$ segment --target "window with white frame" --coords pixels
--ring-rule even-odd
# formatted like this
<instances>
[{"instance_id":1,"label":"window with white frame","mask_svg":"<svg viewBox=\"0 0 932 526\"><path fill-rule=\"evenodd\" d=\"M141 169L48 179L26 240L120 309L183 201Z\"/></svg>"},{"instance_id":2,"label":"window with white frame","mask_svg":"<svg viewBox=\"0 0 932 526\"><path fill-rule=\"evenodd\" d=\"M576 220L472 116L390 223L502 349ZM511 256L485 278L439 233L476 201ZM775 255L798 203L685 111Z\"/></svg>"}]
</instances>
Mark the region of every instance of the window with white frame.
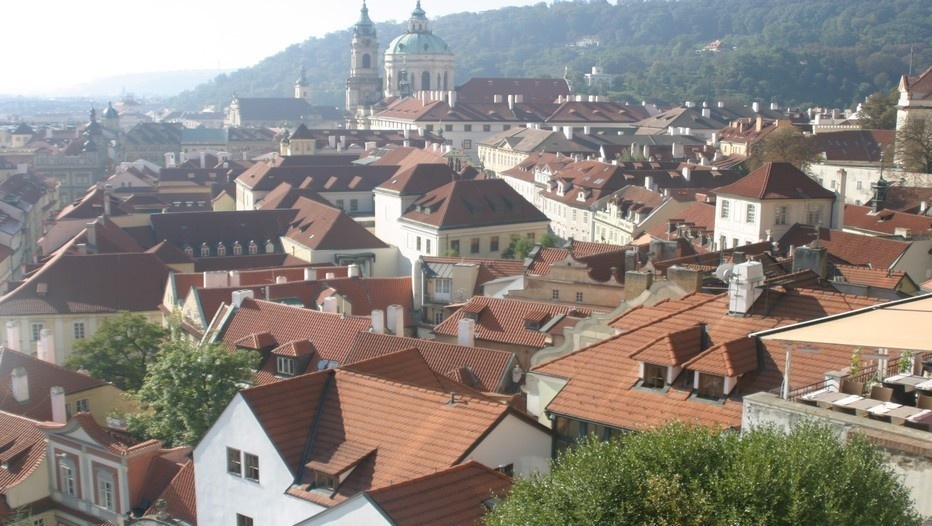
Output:
<instances>
[{"instance_id":1,"label":"window with white frame","mask_svg":"<svg viewBox=\"0 0 932 526\"><path fill-rule=\"evenodd\" d=\"M84 399L79 399L75 401L75 412L89 412L89 398L82 398Z\"/></svg>"},{"instance_id":2,"label":"window with white frame","mask_svg":"<svg viewBox=\"0 0 932 526\"><path fill-rule=\"evenodd\" d=\"M293 358L288 357L278 356L276 359L277 365L276 369L278 374L288 375L290 376L294 375L295 367L295 362Z\"/></svg>"},{"instance_id":3,"label":"window with white frame","mask_svg":"<svg viewBox=\"0 0 932 526\"><path fill-rule=\"evenodd\" d=\"M756 219L756 208L754 204L747 204L746 211L746 223L754 223Z\"/></svg>"},{"instance_id":4,"label":"window with white frame","mask_svg":"<svg viewBox=\"0 0 932 526\"><path fill-rule=\"evenodd\" d=\"M242 246L239 242L240 241L236 241L233 245L233 255L237 256L242 255L243 251Z\"/></svg>"},{"instance_id":5,"label":"window with white frame","mask_svg":"<svg viewBox=\"0 0 932 526\"><path fill-rule=\"evenodd\" d=\"M59 490L64 494L70 496L77 496L76 475L76 470L74 462L71 458L64 457L59 460L59 473L60 477L59 484Z\"/></svg>"},{"instance_id":6,"label":"window with white frame","mask_svg":"<svg viewBox=\"0 0 932 526\"><path fill-rule=\"evenodd\" d=\"M40 338L42 329L45 327L42 323L31 323L31 333L32 341L38 341Z\"/></svg>"},{"instance_id":7,"label":"window with white frame","mask_svg":"<svg viewBox=\"0 0 932 526\"><path fill-rule=\"evenodd\" d=\"M451 291L452 279L444 278L439 278L434 280L434 292L438 294L449 294Z\"/></svg>"},{"instance_id":8,"label":"window with white frame","mask_svg":"<svg viewBox=\"0 0 932 526\"><path fill-rule=\"evenodd\" d=\"M245 478L249 480L258 481L259 479L259 456L244 452Z\"/></svg>"},{"instance_id":9,"label":"window with white frame","mask_svg":"<svg viewBox=\"0 0 932 526\"><path fill-rule=\"evenodd\" d=\"M112 511L115 511L114 491L114 482L112 473L101 470L96 470L97 484L97 505Z\"/></svg>"},{"instance_id":10,"label":"window with white frame","mask_svg":"<svg viewBox=\"0 0 932 526\"><path fill-rule=\"evenodd\" d=\"M226 246L225 246L222 242L217 244L216 252L218 256L226 256L227 252Z\"/></svg>"},{"instance_id":11,"label":"window with white frame","mask_svg":"<svg viewBox=\"0 0 932 526\"><path fill-rule=\"evenodd\" d=\"M84 339L86 336L85 330L85 326L84 322L73 322L73 331L74 339Z\"/></svg>"},{"instance_id":12,"label":"window with white frame","mask_svg":"<svg viewBox=\"0 0 932 526\"><path fill-rule=\"evenodd\" d=\"M720 215L721 218L729 218L730 210L730 202L727 200L722 200L722 203Z\"/></svg>"},{"instance_id":13,"label":"window with white frame","mask_svg":"<svg viewBox=\"0 0 932 526\"><path fill-rule=\"evenodd\" d=\"M241 451L240 450L228 447L227 450L227 472L238 476L242 475Z\"/></svg>"},{"instance_id":14,"label":"window with white frame","mask_svg":"<svg viewBox=\"0 0 932 526\"><path fill-rule=\"evenodd\" d=\"M821 224L822 220L822 205L809 205L807 209L807 225L814 225Z\"/></svg>"},{"instance_id":15,"label":"window with white frame","mask_svg":"<svg viewBox=\"0 0 932 526\"><path fill-rule=\"evenodd\" d=\"M210 255L210 250L209 246L205 243L203 243L200 249L200 253L201 257L206 257Z\"/></svg>"},{"instance_id":16,"label":"window with white frame","mask_svg":"<svg viewBox=\"0 0 932 526\"><path fill-rule=\"evenodd\" d=\"M258 246L255 241L251 241L248 245L248 254L253 255L257 254L258 252Z\"/></svg>"}]
</instances>

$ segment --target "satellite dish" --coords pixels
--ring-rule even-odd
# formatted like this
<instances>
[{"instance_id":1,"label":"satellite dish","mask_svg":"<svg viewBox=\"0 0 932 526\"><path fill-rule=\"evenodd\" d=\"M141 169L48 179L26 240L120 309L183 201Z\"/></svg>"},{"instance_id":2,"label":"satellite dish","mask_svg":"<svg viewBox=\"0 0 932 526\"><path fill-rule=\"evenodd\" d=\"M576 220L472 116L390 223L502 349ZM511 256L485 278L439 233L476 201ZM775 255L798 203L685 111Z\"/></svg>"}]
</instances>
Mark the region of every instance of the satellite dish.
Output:
<instances>
[{"instance_id":1,"label":"satellite dish","mask_svg":"<svg viewBox=\"0 0 932 526\"><path fill-rule=\"evenodd\" d=\"M734 263L723 263L714 271L713 275L720 280L724 282L729 282L734 273L733 266L734 268Z\"/></svg>"}]
</instances>

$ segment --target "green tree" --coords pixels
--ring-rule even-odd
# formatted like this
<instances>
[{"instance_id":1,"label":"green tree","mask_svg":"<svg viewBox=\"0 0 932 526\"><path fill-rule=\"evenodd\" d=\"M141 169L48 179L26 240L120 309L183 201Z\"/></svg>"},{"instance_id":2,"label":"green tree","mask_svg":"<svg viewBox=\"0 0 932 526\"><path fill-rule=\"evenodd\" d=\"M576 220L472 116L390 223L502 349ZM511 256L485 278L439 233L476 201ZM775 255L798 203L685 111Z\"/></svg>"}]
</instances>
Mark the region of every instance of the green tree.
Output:
<instances>
[{"instance_id":1,"label":"green tree","mask_svg":"<svg viewBox=\"0 0 932 526\"><path fill-rule=\"evenodd\" d=\"M118 316L104 320L93 337L75 341L72 354L65 360L65 366L76 370L85 369L95 378L111 382L121 389L132 392L138 390L142 385L148 365L153 362L158 353L160 346L165 340L169 332L157 324L149 322L141 315L122 311Z\"/></svg>"},{"instance_id":2,"label":"green tree","mask_svg":"<svg viewBox=\"0 0 932 526\"><path fill-rule=\"evenodd\" d=\"M760 141L752 145L750 153L746 162L749 169L753 170L769 162L789 162L804 172L810 164L818 161L820 154L812 138L804 135L796 128L792 126L782 126L777 128Z\"/></svg>"},{"instance_id":3,"label":"green tree","mask_svg":"<svg viewBox=\"0 0 932 526\"><path fill-rule=\"evenodd\" d=\"M896 125L896 121L898 96L898 90L895 89L887 92L882 91L871 94L861 106L859 113L859 123L863 129L894 129Z\"/></svg>"},{"instance_id":4,"label":"green tree","mask_svg":"<svg viewBox=\"0 0 932 526\"><path fill-rule=\"evenodd\" d=\"M926 173L932 173L932 119L920 118L913 117L908 119L906 123L897 130L895 142L896 158L907 170Z\"/></svg>"},{"instance_id":5,"label":"green tree","mask_svg":"<svg viewBox=\"0 0 932 526\"><path fill-rule=\"evenodd\" d=\"M217 418L243 384L250 380L259 362L259 354L253 351L238 350L230 351L219 344L198 345L186 340L170 340L163 345L156 361L150 366L141 389L137 392L137 398L145 412L128 415L128 425L131 432L141 438L158 438L166 441L167 445L195 445Z\"/></svg>"},{"instance_id":6,"label":"green tree","mask_svg":"<svg viewBox=\"0 0 932 526\"><path fill-rule=\"evenodd\" d=\"M535 241L528 236L522 236L514 235L511 239L509 246L503 251L501 257L504 259L522 259L526 257L535 246ZM544 234L541 238L540 244L542 248L549 248L555 246L558 240L556 236L548 232Z\"/></svg>"},{"instance_id":7,"label":"green tree","mask_svg":"<svg viewBox=\"0 0 932 526\"><path fill-rule=\"evenodd\" d=\"M849 441L840 441L830 428L810 423L801 424L788 434L773 428L761 428L742 434L679 424L642 432L629 433L606 443L592 438L557 458L549 474L516 480L510 494L484 520L487 525L535 524L540 525L612 525L616 524L727 525L740 524L773 525L869 523L889 525L917 525L922 522L898 476L884 463L882 453L857 434Z\"/></svg>"}]
</instances>

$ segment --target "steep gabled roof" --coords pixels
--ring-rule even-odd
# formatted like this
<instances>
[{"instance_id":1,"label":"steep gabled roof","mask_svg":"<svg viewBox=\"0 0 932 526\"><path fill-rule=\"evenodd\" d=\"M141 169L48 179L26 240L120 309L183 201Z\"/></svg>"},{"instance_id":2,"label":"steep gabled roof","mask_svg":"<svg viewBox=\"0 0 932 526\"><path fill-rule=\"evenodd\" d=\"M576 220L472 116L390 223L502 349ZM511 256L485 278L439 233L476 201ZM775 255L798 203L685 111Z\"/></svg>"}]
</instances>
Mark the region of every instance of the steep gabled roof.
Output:
<instances>
[{"instance_id":1,"label":"steep gabled roof","mask_svg":"<svg viewBox=\"0 0 932 526\"><path fill-rule=\"evenodd\" d=\"M715 194L744 197L755 199L834 199L834 193L826 189L790 163L772 162L764 165L736 182L716 189Z\"/></svg>"},{"instance_id":2,"label":"steep gabled roof","mask_svg":"<svg viewBox=\"0 0 932 526\"><path fill-rule=\"evenodd\" d=\"M503 496L511 487L512 479L475 461L471 461L435 473L370 491L369 496L393 523L399 525L416 524L420 525L479 524L487 509L484 504L488 499Z\"/></svg>"},{"instance_id":3,"label":"steep gabled roof","mask_svg":"<svg viewBox=\"0 0 932 526\"><path fill-rule=\"evenodd\" d=\"M286 237L312 250L346 250L387 248L386 244L341 210L327 204L300 197L295 203L296 216L289 226Z\"/></svg>"},{"instance_id":4,"label":"steep gabled roof","mask_svg":"<svg viewBox=\"0 0 932 526\"><path fill-rule=\"evenodd\" d=\"M41 421L52 421L50 390L53 386L62 386L67 396L105 386L107 384L90 376L35 358L8 348L0 348L0 410ZM20 367L24 368L27 374L29 398L27 402L17 402L13 396L10 379L13 371Z\"/></svg>"},{"instance_id":5,"label":"steep gabled roof","mask_svg":"<svg viewBox=\"0 0 932 526\"><path fill-rule=\"evenodd\" d=\"M285 233L296 215L296 210L272 210L217 211L205 212L182 212L167 214L156 214L151 216L151 235L153 241L150 246L160 241L165 240L180 248L187 246L193 247L196 255L200 254L198 247L205 242L213 249L217 243L224 242L230 255L233 242L238 241L243 244L253 241L263 246L267 240L276 239Z\"/></svg>"},{"instance_id":6,"label":"steep gabled roof","mask_svg":"<svg viewBox=\"0 0 932 526\"><path fill-rule=\"evenodd\" d=\"M140 312L156 310L162 299L166 279L170 270L155 254L139 253L88 255L71 255L62 253L54 257L17 288L0 298L0 315L99 313L126 311Z\"/></svg>"},{"instance_id":7,"label":"steep gabled roof","mask_svg":"<svg viewBox=\"0 0 932 526\"><path fill-rule=\"evenodd\" d=\"M0 496L5 496L6 491L22 482L34 472L45 458L45 434L37 428L36 421L0 410Z\"/></svg>"},{"instance_id":8,"label":"steep gabled roof","mask_svg":"<svg viewBox=\"0 0 932 526\"><path fill-rule=\"evenodd\" d=\"M408 221L432 226L440 230L495 225L546 222L548 218L501 179L466 180L454 181L428 193L416 201L402 216L402 221Z\"/></svg>"},{"instance_id":9,"label":"steep gabled roof","mask_svg":"<svg viewBox=\"0 0 932 526\"><path fill-rule=\"evenodd\" d=\"M414 325L413 310L412 285L410 276L381 278L365 277L327 279L324 283L324 291L329 295L333 293L338 294L348 300L352 305L352 313L356 315L370 315L374 309L380 309L385 313L390 305L399 305L403 306L404 322L405 326Z\"/></svg>"},{"instance_id":10,"label":"steep gabled roof","mask_svg":"<svg viewBox=\"0 0 932 526\"><path fill-rule=\"evenodd\" d=\"M188 460L158 497L166 502L167 506L165 510L171 517L187 521L192 524L196 524L196 499L194 469L194 460ZM158 512L154 506L147 510L146 515L152 515Z\"/></svg>"},{"instance_id":11,"label":"steep gabled roof","mask_svg":"<svg viewBox=\"0 0 932 526\"><path fill-rule=\"evenodd\" d=\"M397 173L378 186L378 190L396 193L400 195L421 195L438 188L457 178L457 174L447 164L431 163L424 163L398 169Z\"/></svg>"},{"instance_id":12,"label":"steep gabled roof","mask_svg":"<svg viewBox=\"0 0 932 526\"><path fill-rule=\"evenodd\" d=\"M846 204L844 212L844 228L855 229L871 233L892 235L896 234L898 229L908 229L911 235L919 236L932 234L932 216L927 216L884 209L872 213L872 207Z\"/></svg>"}]
</instances>

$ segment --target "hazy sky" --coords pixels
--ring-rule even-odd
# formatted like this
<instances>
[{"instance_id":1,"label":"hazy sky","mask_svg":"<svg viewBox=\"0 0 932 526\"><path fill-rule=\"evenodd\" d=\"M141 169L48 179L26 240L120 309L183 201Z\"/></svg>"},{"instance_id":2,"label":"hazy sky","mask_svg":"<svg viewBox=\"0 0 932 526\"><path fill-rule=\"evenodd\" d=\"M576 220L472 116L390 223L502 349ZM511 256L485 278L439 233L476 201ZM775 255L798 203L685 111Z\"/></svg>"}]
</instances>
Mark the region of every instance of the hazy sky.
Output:
<instances>
[{"instance_id":1,"label":"hazy sky","mask_svg":"<svg viewBox=\"0 0 932 526\"><path fill-rule=\"evenodd\" d=\"M168 0L133 2L122 0L96 0L76 1L52 0L44 2L3 1L0 5L0 17L4 22L1 33L6 44L0 59L0 94L42 94L98 78L131 73L201 69L235 69L252 65L294 43L352 26L358 18L362 0L277 0L262 2L215 0ZM537 4L542 0L421 0L429 20L450 13L466 11L478 12L505 6ZM370 16L375 21L406 20L415 6L415 0L367 0Z\"/></svg>"}]
</instances>

